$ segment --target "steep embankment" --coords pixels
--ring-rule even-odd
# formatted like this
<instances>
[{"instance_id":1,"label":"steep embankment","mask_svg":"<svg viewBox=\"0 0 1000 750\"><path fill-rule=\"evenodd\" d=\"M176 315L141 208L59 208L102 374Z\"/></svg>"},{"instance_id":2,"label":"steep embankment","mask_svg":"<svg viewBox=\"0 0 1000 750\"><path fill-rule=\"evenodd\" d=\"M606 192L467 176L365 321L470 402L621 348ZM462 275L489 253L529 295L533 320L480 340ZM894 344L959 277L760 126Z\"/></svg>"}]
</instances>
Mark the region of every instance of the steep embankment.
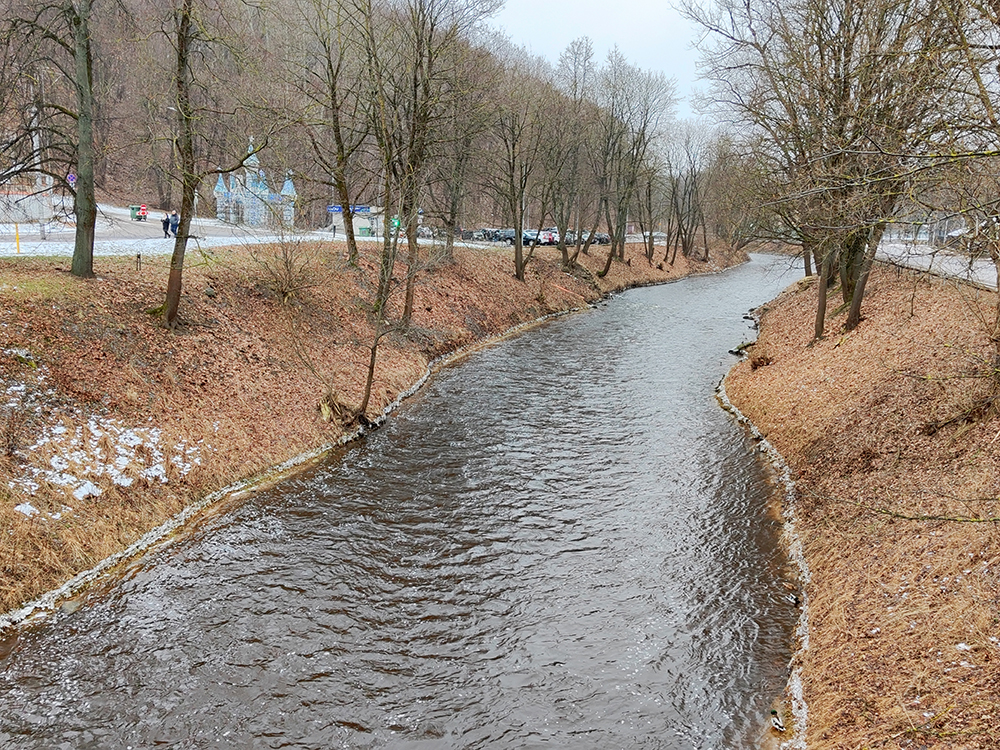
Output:
<instances>
[{"instance_id":1,"label":"steep embankment","mask_svg":"<svg viewBox=\"0 0 1000 750\"><path fill-rule=\"evenodd\" d=\"M995 295L957 284L881 268L872 275L861 327L842 336L843 313L829 321L826 339L811 344L816 291L809 279L796 284L763 309L760 338L726 380L729 397L785 457L794 473L800 499L798 529L811 573L809 650L804 654L803 673L810 749L883 747L1000 748L1000 577L1000 418L979 408L990 392L991 347L984 330L994 314Z\"/></svg>"},{"instance_id":2,"label":"steep embankment","mask_svg":"<svg viewBox=\"0 0 1000 750\"><path fill-rule=\"evenodd\" d=\"M131 258L98 258L99 279L84 282L68 275L68 261L9 259L0 261L0 387L5 393L0 420L0 614L122 550L194 500L308 450L334 442L356 426L342 425L322 406L356 408L361 400L373 332L365 313L377 278L373 245L366 245L360 269L346 264L343 244L290 245L223 249L186 269L181 330L169 333L146 311L162 303L169 258L144 259L140 269ZM523 283L515 279L509 250L457 248L453 262L431 258L418 276L412 326L382 338L369 415L378 413L425 374L430 360L550 313L578 308L612 290L669 280L719 267L678 257L676 266L650 267L637 245L626 250L627 263L614 263L607 278L597 279L607 248L595 248L573 275L561 271L555 250L542 249ZM404 293L398 288L391 301L397 317ZM275 291L296 289L286 300Z\"/></svg>"}]
</instances>

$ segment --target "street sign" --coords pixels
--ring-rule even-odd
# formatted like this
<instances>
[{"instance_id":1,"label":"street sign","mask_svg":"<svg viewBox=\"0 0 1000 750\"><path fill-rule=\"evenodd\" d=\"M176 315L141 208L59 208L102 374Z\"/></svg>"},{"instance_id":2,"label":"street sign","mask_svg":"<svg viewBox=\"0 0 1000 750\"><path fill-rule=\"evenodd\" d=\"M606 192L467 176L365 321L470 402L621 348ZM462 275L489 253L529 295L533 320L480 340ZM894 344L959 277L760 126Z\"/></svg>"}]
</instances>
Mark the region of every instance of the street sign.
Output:
<instances>
[{"instance_id":1,"label":"street sign","mask_svg":"<svg viewBox=\"0 0 1000 750\"><path fill-rule=\"evenodd\" d=\"M70 172L66 177L67 181L71 187L75 185L77 178L74 173Z\"/></svg>"},{"instance_id":2,"label":"street sign","mask_svg":"<svg viewBox=\"0 0 1000 750\"><path fill-rule=\"evenodd\" d=\"M371 214L371 207L368 205L352 205L350 208L352 213L357 214ZM327 213L343 213L343 206L338 204L339 205L327 205Z\"/></svg>"}]
</instances>

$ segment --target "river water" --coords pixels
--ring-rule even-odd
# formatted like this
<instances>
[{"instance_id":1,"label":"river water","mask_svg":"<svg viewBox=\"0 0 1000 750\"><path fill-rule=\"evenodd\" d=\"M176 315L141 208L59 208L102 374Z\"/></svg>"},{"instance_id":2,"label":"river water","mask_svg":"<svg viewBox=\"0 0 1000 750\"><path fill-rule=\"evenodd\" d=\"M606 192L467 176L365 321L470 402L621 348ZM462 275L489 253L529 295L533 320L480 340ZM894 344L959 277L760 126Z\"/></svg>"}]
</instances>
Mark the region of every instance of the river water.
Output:
<instances>
[{"instance_id":1,"label":"river water","mask_svg":"<svg viewBox=\"0 0 1000 750\"><path fill-rule=\"evenodd\" d=\"M754 336L743 314L791 282L787 260L756 255L751 263L721 274L627 292L588 312L562 319L483 351L437 375L375 434L148 554L122 578L91 589L79 610L54 614L6 639L0 669L0 747L7 748L730 748L753 747L786 680L797 612L785 582L787 563L779 549L780 524L766 513L773 489L748 437L716 403L713 389L734 359L727 351Z\"/></svg>"}]
</instances>

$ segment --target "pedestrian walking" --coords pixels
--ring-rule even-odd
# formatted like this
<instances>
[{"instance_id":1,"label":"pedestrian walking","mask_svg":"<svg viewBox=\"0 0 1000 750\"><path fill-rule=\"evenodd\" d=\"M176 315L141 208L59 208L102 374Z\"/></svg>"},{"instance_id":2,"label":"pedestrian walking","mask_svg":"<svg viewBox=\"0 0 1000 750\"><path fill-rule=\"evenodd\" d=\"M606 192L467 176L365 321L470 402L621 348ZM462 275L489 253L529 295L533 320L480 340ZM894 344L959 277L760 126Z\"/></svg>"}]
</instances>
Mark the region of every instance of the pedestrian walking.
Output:
<instances>
[{"instance_id":1,"label":"pedestrian walking","mask_svg":"<svg viewBox=\"0 0 1000 750\"><path fill-rule=\"evenodd\" d=\"M172 212L169 221L170 231L176 238L180 220L176 210Z\"/></svg>"},{"instance_id":2,"label":"pedestrian walking","mask_svg":"<svg viewBox=\"0 0 1000 750\"><path fill-rule=\"evenodd\" d=\"M170 238L170 220L168 215L165 213L161 221L161 225L164 233L164 238Z\"/></svg>"}]
</instances>

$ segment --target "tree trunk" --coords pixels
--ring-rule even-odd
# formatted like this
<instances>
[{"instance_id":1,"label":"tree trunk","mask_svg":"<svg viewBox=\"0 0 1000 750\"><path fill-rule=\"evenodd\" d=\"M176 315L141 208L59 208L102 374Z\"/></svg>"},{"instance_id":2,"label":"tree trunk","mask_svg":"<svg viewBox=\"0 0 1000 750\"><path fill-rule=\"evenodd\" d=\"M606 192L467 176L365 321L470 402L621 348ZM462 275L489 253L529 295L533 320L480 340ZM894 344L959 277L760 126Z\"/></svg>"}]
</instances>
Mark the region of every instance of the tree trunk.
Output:
<instances>
[{"instance_id":1,"label":"tree trunk","mask_svg":"<svg viewBox=\"0 0 1000 750\"><path fill-rule=\"evenodd\" d=\"M861 320L861 307L867 283L884 227L880 227L871 231L866 252L864 257L860 274L856 283L852 298L851 306L845 326L845 331L852 331L858 326Z\"/></svg>"},{"instance_id":2,"label":"tree trunk","mask_svg":"<svg viewBox=\"0 0 1000 750\"><path fill-rule=\"evenodd\" d=\"M344 137L340 114L341 101L338 96L337 85L339 74L337 69L330 63L328 75L331 81L330 92L330 117L336 152L336 166L332 176L338 196L342 206L342 213L344 220L344 230L348 247L348 259L351 264L358 265L359 257L353 224L353 212L351 208L351 198L347 180L349 153Z\"/></svg>"},{"instance_id":3,"label":"tree trunk","mask_svg":"<svg viewBox=\"0 0 1000 750\"><path fill-rule=\"evenodd\" d=\"M828 248L823 261L823 271L818 281L818 297L814 333L814 340L822 339L825 331L825 318L827 303L828 280L833 271L833 261L835 254Z\"/></svg>"},{"instance_id":4,"label":"tree trunk","mask_svg":"<svg viewBox=\"0 0 1000 750\"><path fill-rule=\"evenodd\" d=\"M346 180L335 177L336 187L339 199L342 205L342 213L344 224L344 231L348 248L348 259L351 264L356 266L359 262L359 255L353 222L354 215L350 203L350 196L347 185Z\"/></svg>"},{"instance_id":5,"label":"tree trunk","mask_svg":"<svg viewBox=\"0 0 1000 750\"><path fill-rule=\"evenodd\" d=\"M407 212L408 216L406 232L408 246L406 259L407 267L404 307L401 321L404 327L409 325L413 313L415 297L415 278L419 259L417 239L417 217L415 209L411 209Z\"/></svg>"},{"instance_id":6,"label":"tree trunk","mask_svg":"<svg viewBox=\"0 0 1000 750\"><path fill-rule=\"evenodd\" d=\"M176 76L175 84L177 97L178 141L177 147L182 175L182 198L180 220L172 254L166 294L163 310L163 324L170 329L177 326L177 316L182 288L182 279L185 255L194 206L194 198L199 179L195 172L194 127L194 118L190 96L191 90L190 54L195 30L193 11L194 0L183 0L178 13Z\"/></svg>"},{"instance_id":7,"label":"tree trunk","mask_svg":"<svg viewBox=\"0 0 1000 750\"><path fill-rule=\"evenodd\" d=\"M380 337L380 332L377 326L370 350L370 354L365 387L363 398L361 403L357 410L357 414L366 418L366 413L369 403L373 385L374 375L378 348Z\"/></svg>"},{"instance_id":8,"label":"tree trunk","mask_svg":"<svg viewBox=\"0 0 1000 750\"><path fill-rule=\"evenodd\" d=\"M842 243L841 251L839 255L840 263L841 290L844 303L847 304L851 302L861 273L867 249L867 238L871 235L871 230L867 228L850 231Z\"/></svg>"},{"instance_id":9,"label":"tree trunk","mask_svg":"<svg viewBox=\"0 0 1000 750\"><path fill-rule=\"evenodd\" d=\"M524 259L523 246L523 237L520 229L515 229L514 244L515 277L522 282L525 280L525 269L526 263Z\"/></svg>"},{"instance_id":10,"label":"tree trunk","mask_svg":"<svg viewBox=\"0 0 1000 750\"><path fill-rule=\"evenodd\" d=\"M701 223L703 237L704 249L704 261L707 262L709 261L709 244L707 234L707 223L705 218L703 213Z\"/></svg>"},{"instance_id":11,"label":"tree trunk","mask_svg":"<svg viewBox=\"0 0 1000 750\"><path fill-rule=\"evenodd\" d=\"M454 261L454 244L457 224L453 218L449 217L445 222L445 241L444 258L445 262L450 263Z\"/></svg>"},{"instance_id":12,"label":"tree trunk","mask_svg":"<svg viewBox=\"0 0 1000 750\"><path fill-rule=\"evenodd\" d=\"M78 102L77 135L78 139L76 172L77 178L74 206L77 222L71 272L78 277L93 277L93 252L97 211L95 189L94 105L91 42L89 19L91 11L90 0L78 0L72 19L74 42L74 81Z\"/></svg>"},{"instance_id":13,"label":"tree trunk","mask_svg":"<svg viewBox=\"0 0 1000 750\"><path fill-rule=\"evenodd\" d=\"M597 274L599 278L603 278L609 273L612 263L616 256L614 238L613 238L609 248L608 256L607 256L605 264L602 270Z\"/></svg>"},{"instance_id":14,"label":"tree trunk","mask_svg":"<svg viewBox=\"0 0 1000 750\"><path fill-rule=\"evenodd\" d=\"M445 239L444 259L448 264L454 261L454 244L456 232L459 226L459 220L462 200L461 195L460 180L456 179L456 184L450 192L448 212L443 221L446 234Z\"/></svg>"}]
</instances>

